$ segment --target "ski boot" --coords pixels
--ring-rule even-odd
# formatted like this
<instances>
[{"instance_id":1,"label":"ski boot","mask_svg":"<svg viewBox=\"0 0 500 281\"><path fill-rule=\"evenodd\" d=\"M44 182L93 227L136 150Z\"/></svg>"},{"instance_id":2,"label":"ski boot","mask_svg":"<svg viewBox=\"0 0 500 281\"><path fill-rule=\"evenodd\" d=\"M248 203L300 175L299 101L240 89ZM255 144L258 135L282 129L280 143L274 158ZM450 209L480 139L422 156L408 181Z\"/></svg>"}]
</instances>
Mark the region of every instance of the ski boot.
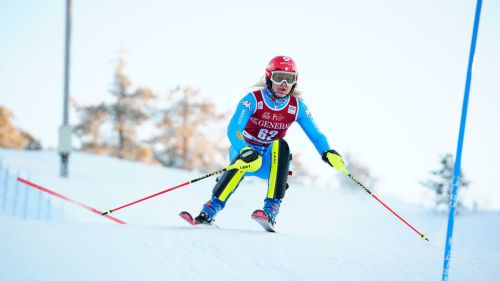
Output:
<instances>
[{"instance_id":1,"label":"ski boot","mask_svg":"<svg viewBox=\"0 0 500 281\"><path fill-rule=\"evenodd\" d=\"M179 214L179 216L190 224L192 225L207 226L211 226L217 228L218 228L214 223L214 219L209 217L207 213L202 211L197 217L193 219L192 215L188 212L184 211Z\"/></svg>"},{"instance_id":2,"label":"ski boot","mask_svg":"<svg viewBox=\"0 0 500 281\"><path fill-rule=\"evenodd\" d=\"M208 213L207 213L203 211L202 210L198 216L194 218L193 223L196 224L201 224L212 225L214 220L214 219L209 217Z\"/></svg>"}]
</instances>

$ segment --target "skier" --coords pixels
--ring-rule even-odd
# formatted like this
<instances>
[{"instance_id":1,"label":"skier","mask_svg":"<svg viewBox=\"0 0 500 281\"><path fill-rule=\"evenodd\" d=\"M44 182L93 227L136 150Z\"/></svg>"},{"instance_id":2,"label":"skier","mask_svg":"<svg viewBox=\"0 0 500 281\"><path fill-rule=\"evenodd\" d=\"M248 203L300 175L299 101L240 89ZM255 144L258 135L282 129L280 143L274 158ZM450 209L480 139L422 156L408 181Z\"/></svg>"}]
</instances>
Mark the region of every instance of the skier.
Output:
<instances>
[{"instance_id":1,"label":"skier","mask_svg":"<svg viewBox=\"0 0 500 281\"><path fill-rule=\"evenodd\" d=\"M229 151L232 169L228 170L217 180L210 200L204 204L200 214L193 220L193 224L212 224L218 212L224 208L229 198L245 176L255 176L268 180L268 187L263 209L255 211L251 217L257 220L264 220L272 228L275 223L283 199L288 186L287 181L291 156L289 147L284 138L287 130L292 123L297 121L326 163L345 174L349 173L344 166L341 155L331 148L326 138L317 127L308 108L294 91L297 85L298 75L296 64L292 58L285 56L275 56L269 63L265 71L265 85L258 90L247 94L239 103L230 121L227 134L231 144Z\"/></svg>"}]
</instances>

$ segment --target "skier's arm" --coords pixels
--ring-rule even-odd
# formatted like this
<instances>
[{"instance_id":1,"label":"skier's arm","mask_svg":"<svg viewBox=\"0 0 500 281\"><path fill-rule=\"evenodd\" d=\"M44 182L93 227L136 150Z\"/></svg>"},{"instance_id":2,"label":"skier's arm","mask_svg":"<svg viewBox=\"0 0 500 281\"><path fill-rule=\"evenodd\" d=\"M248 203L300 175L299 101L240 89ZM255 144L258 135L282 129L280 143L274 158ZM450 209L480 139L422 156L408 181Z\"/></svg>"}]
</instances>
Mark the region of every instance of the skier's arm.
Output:
<instances>
[{"instance_id":1,"label":"skier's arm","mask_svg":"<svg viewBox=\"0 0 500 281\"><path fill-rule=\"evenodd\" d=\"M240 101L230 121L228 126L227 135L233 148L237 151L241 151L245 147L250 146L245 140L242 133L251 115L255 112L256 108L256 101L253 95L249 93Z\"/></svg>"}]
</instances>

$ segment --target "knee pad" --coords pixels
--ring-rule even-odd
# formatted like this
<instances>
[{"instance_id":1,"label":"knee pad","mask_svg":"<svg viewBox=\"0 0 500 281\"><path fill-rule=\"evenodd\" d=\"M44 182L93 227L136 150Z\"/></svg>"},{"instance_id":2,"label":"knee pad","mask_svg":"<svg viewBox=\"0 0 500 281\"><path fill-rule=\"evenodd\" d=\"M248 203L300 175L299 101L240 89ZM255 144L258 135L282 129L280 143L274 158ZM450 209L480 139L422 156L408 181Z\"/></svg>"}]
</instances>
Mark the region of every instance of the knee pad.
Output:
<instances>
[{"instance_id":1,"label":"knee pad","mask_svg":"<svg viewBox=\"0 0 500 281\"><path fill-rule=\"evenodd\" d=\"M215 197L224 203L231 194L237 187L243 178L246 173L240 170L234 169L224 172L220 178L218 178L217 182L212 192ZM230 163L233 164L233 163L240 158L238 157Z\"/></svg>"},{"instance_id":2,"label":"knee pad","mask_svg":"<svg viewBox=\"0 0 500 281\"><path fill-rule=\"evenodd\" d=\"M290 150L286 140L280 139L273 141L271 149L271 166L269 178L267 198L280 199L284 198L285 192L288 186L287 181L290 162Z\"/></svg>"}]
</instances>

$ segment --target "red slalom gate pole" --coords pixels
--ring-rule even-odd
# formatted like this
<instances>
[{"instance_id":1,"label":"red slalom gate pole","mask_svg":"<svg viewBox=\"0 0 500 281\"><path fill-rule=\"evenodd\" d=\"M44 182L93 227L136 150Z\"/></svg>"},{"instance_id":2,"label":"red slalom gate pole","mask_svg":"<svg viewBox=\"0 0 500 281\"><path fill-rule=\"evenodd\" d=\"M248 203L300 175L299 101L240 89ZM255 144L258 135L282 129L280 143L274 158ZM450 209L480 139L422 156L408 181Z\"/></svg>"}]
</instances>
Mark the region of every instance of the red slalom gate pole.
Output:
<instances>
[{"instance_id":1,"label":"red slalom gate pole","mask_svg":"<svg viewBox=\"0 0 500 281\"><path fill-rule=\"evenodd\" d=\"M224 172L228 170L234 168L231 166L225 168L205 175L178 185L159 192L148 196L129 203L102 213L102 215L107 215L118 210L125 208L138 203L146 200L160 195L171 191L177 189L195 182Z\"/></svg>"},{"instance_id":2,"label":"red slalom gate pole","mask_svg":"<svg viewBox=\"0 0 500 281\"><path fill-rule=\"evenodd\" d=\"M18 176L17 181L18 181L34 188L47 193L54 196L79 206L92 212L97 214L102 215L102 212L92 207L86 205L77 201L60 194L53 191L47 188L41 186L29 181L19 177ZM114 217L107 215L105 217L116 222L120 224L125 224L127 223L123 221Z\"/></svg>"},{"instance_id":3,"label":"red slalom gate pole","mask_svg":"<svg viewBox=\"0 0 500 281\"><path fill-rule=\"evenodd\" d=\"M362 183L349 173L350 174L347 174L353 181L361 187L369 194L386 208L404 223L414 231L424 240L429 241L429 240L425 235L421 233L416 229L400 216L386 204L383 202L374 194L362 184Z\"/></svg>"}]
</instances>

